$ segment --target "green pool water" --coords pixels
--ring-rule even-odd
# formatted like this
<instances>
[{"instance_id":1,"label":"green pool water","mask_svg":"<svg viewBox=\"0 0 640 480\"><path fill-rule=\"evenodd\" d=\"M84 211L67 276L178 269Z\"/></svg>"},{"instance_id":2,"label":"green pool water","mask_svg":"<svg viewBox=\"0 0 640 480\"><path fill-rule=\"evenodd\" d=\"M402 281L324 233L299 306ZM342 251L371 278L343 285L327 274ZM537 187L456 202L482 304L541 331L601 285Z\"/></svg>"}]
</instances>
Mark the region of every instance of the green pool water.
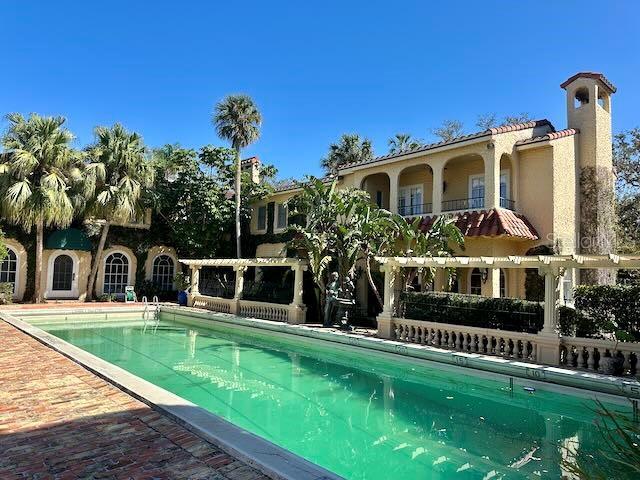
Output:
<instances>
[{"instance_id":1,"label":"green pool water","mask_svg":"<svg viewBox=\"0 0 640 480\"><path fill-rule=\"evenodd\" d=\"M138 322L103 324L77 321L67 324L33 321L39 327L138 376L179 395L240 426L348 479L473 479L560 478L562 449L572 441L587 452L595 452L602 442L594 423L593 402L587 398L549 391L537 385L534 393L527 393L520 384L510 393L507 376L476 376L469 370L381 355L354 348L339 349L325 343L275 335L253 329L238 329L218 322L206 327L190 325L173 316L163 318L157 329ZM623 405L613 405L614 410L629 410Z\"/></svg>"}]
</instances>

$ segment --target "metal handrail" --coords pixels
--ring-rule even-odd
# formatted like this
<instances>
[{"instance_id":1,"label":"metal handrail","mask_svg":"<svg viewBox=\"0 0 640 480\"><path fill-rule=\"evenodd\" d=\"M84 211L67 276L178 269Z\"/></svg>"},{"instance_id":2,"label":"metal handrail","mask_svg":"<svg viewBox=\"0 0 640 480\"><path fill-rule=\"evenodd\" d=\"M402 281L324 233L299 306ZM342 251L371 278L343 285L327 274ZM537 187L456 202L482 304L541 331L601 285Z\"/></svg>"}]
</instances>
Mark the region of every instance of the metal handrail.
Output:
<instances>
[{"instance_id":1,"label":"metal handrail","mask_svg":"<svg viewBox=\"0 0 640 480\"><path fill-rule=\"evenodd\" d=\"M426 204L412 205L398 205L398 214L402 216L419 215L430 213L432 213L432 203L424 203Z\"/></svg>"},{"instance_id":2,"label":"metal handrail","mask_svg":"<svg viewBox=\"0 0 640 480\"><path fill-rule=\"evenodd\" d=\"M442 211L446 211L465 210L483 208L485 203L483 197L472 197L474 198L469 198L449 200L442 202Z\"/></svg>"},{"instance_id":3,"label":"metal handrail","mask_svg":"<svg viewBox=\"0 0 640 480\"><path fill-rule=\"evenodd\" d=\"M515 211L515 201L513 200L501 197L500 200L500 207L514 211Z\"/></svg>"}]
</instances>

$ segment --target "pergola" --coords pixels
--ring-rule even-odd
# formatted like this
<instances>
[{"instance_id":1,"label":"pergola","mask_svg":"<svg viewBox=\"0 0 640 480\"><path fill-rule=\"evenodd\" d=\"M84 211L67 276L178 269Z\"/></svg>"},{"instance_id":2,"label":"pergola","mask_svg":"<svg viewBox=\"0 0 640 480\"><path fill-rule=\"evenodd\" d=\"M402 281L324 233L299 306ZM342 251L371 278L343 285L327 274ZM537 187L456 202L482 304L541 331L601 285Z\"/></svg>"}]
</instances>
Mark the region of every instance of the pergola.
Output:
<instances>
[{"instance_id":1,"label":"pergola","mask_svg":"<svg viewBox=\"0 0 640 480\"><path fill-rule=\"evenodd\" d=\"M295 258L268 258L234 259L212 258L214 259L180 259L180 262L190 267L191 271L190 279L191 285L189 296L189 305L193 305L195 297L200 296L199 287L200 271L202 267L232 267L236 274L234 299L226 301L230 313L239 313L241 309L242 297L244 286L244 272L250 267L287 267L294 271L294 284L293 301L288 307L288 320L292 323L299 323L304 321L304 314L305 306L303 300L303 273L308 267L308 261Z\"/></svg>"},{"instance_id":2,"label":"pergola","mask_svg":"<svg viewBox=\"0 0 640 480\"><path fill-rule=\"evenodd\" d=\"M385 329L390 329L396 300L396 273L403 268L475 268L498 269L502 268L519 269L538 269L539 274L544 277L545 286L544 309L544 324L541 335L557 336L556 332L559 301L561 290L560 280L567 269L640 269L640 255L568 255L510 256L500 257L489 257L485 256L473 257L458 256L454 257L375 257L385 275L384 300L384 308L378 319L379 336L391 335Z\"/></svg>"}]
</instances>

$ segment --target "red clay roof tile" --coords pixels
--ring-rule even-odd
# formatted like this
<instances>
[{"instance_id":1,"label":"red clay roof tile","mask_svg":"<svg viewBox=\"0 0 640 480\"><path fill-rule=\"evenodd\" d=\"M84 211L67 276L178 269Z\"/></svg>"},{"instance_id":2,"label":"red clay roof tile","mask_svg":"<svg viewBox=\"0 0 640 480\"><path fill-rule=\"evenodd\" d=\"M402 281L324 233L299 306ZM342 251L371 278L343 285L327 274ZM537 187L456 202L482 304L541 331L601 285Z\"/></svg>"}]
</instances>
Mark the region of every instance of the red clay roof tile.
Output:
<instances>
[{"instance_id":1,"label":"red clay roof tile","mask_svg":"<svg viewBox=\"0 0 640 480\"><path fill-rule=\"evenodd\" d=\"M496 237L503 236L529 240L539 240L538 233L525 216L507 209L499 208L487 210L466 212L454 215L456 225L466 237ZM437 217L437 215L424 217L421 226L424 229L429 229Z\"/></svg>"}]
</instances>

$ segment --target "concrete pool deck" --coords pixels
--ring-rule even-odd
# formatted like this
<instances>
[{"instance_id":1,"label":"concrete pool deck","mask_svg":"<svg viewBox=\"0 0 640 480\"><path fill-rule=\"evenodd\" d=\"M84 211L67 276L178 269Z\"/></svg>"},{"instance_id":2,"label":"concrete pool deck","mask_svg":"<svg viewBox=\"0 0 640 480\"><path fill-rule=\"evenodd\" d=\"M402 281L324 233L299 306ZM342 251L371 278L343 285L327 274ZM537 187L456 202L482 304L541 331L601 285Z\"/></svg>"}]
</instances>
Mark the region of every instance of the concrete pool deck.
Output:
<instances>
[{"instance_id":1,"label":"concrete pool deck","mask_svg":"<svg viewBox=\"0 0 640 480\"><path fill-rule=\"evenodd\" d=\"M267 476L190 431L169 417L157 411L7 323L0 321L0 335L2 346L0 350L0 478L45 478L68 479L79 478L192 479L267 480Z\"/></svg>"}]
</instances>

